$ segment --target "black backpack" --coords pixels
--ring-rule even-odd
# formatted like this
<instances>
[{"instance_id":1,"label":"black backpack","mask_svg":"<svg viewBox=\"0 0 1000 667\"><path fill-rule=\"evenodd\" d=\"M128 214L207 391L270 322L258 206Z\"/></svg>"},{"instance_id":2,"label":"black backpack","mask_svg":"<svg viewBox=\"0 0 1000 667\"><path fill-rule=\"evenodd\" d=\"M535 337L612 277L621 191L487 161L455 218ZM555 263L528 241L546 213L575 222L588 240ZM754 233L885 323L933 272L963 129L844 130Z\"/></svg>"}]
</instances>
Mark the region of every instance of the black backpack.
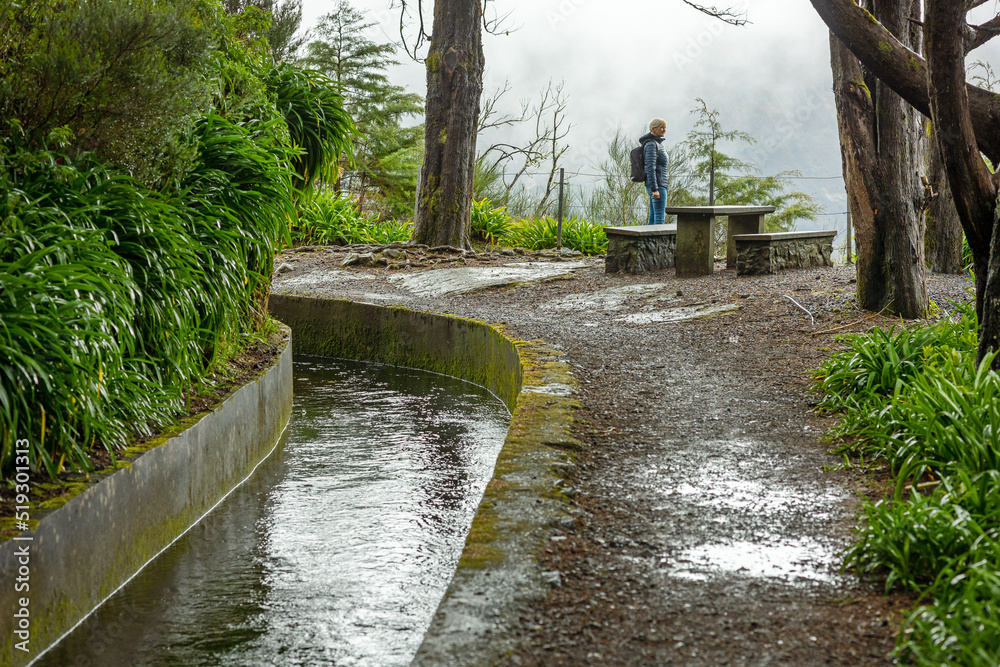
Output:
<instances>
[{"instance_id":1,"label":"black backpack","mask_svg":"<svg viewBox=\"0 0 1000 667\"><path fill-rule=\"evenodd\" d=\"M639 183L645 182L646 178L644 162L644 145L640 144L638 147L633 149L630 153L631 176L630 174L631 181Z\"/></svg>"}]
</instances>

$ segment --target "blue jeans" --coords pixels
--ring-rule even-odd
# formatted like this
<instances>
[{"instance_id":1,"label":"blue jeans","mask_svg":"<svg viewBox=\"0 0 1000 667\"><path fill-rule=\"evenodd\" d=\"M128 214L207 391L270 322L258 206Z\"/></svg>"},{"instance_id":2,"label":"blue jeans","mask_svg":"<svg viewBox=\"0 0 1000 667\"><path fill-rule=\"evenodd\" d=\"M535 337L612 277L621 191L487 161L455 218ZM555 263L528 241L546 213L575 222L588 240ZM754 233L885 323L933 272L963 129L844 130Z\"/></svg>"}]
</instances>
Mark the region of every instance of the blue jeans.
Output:
<instances>
[{"instance_id":1,"label":"blue jeans","mask_svg":"<svg viewBox=\"0 0 1000 667\"><path fill-rule=\"evenodd\" d=\"M667 193L666 188L662 187L656 188L659 194L659 198L652 197L652 190L647 187L647 190L650 194L650 210L648 224L665 224L665 212Z\"/></svg>"}]
</instances>

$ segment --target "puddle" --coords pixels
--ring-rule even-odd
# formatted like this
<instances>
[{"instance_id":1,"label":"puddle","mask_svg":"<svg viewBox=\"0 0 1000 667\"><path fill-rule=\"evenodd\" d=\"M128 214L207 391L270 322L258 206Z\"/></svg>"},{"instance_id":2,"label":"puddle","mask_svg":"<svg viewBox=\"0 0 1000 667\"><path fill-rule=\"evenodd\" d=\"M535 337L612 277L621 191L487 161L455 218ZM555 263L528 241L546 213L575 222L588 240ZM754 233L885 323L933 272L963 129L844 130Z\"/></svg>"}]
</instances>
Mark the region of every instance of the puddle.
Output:
<instances>
[{"instance_id":1,"label":"puddle","mask_svg":"<svg viewBox=\"0 0 1000 667\"><path fill-rule=\"evenodd\" d=\"M662 284L649 284L645 285L632 285L604 290L592 293L568 296L542 305L542 309L593 311L591 310L617 311L622 310L629 299L645 297L653 297L647 300L655 301L668 300L677 298L672 291Z\"/></svg>"},{"instance_id":2,"label":"puddle","mask_svg":"<svg viewBox=\"0 0 1000 667\"><path fill-rule=\"evenodd\" d=\"M842 545L833 538L817 538L817 528L845 512L846 491L834 485L818 484L814 479L795 475L802 463L765 442L743 439L705 441L686 453L684 463L665 461L645 470L638 482L655 490L662 500L650 508L658 520L673 528L672 548L658 559L658 567L665 568L669 576L691 581L705 581L720 576L770 579L794 585L813 584L839 585L845 580L838 570Z\"/></svg>"},{"instance_id":3,"label":"puddle","mask_svg":"<svg viewBox=\"0 0 1000 667\"><path fill-rule=\"evenodd\" d=\"M719 507L735 510L753 510L759 512L779 512L793 510L807 503L815 504L817 500L830 503L838 501L839 496L835 494L819 494L780 487L776 488L754 481L730 479L715 480L711 488L689 484L681 484L665 493L669 496L688 496L693 505ZM827 516L825 512L813 513L813 517L820 518ZM672 506L664 506L656 509L668 509Z\"/></svg>"},{"instance_id":4,"label":"puddle","mask_svg":"<svg viewBox=\"0 0 1000 667\"><path fill-rule=\"evenodd\" d=\"M434 270L409 275L395 276L392 280L411 292L421 296L439 296L466 293L496 287L571 278L577 270L590 267L587 262L569 262L559 263L537 262L525 262L496 267L472 267Z\"/></svg>"},{"instance_id":5,"label":"puddle","mask_svg":"<svg viewBox=\"0 0 1000 667\"><path fill-rule=\"evenodd\" d=\"M734 304L724 304L711 306L704 305L690 306L685 306L659 311L632 314L616 319L619 321L634 324L666 323L696 320L715 316L739 310L741 306Z\"/></svg>"},{"instance_id":6,"label":"puddle","mask_svg":"<svg viewBox=\"0 0 1000 667\"><path fill-rule=\"evenodd\" d=\"M705 581L713 575L730 573L753 578L775 578L794 582L803 580L836 584L840 578L836 553L826 546L814 540L803 538L796 540L767 544L746 541L729 544L707 544L688 549L670 559L676 568L671 571L671 575L679 578L697 581Z\"/></svg>"}]
</instances>

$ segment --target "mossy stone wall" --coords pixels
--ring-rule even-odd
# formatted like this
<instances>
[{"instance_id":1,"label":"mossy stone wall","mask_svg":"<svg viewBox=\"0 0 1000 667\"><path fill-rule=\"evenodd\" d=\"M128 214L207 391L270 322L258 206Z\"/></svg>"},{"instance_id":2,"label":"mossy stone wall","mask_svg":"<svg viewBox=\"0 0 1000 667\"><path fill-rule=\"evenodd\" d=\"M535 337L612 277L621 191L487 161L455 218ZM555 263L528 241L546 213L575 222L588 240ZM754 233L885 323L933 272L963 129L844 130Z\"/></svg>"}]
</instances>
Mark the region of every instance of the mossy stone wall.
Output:
<instances>
[{"instance_id":1,"label":"mossy stone wall","mask_svg":"<svg viewBox=\"0 0 1000 667\"><path fill-rule=\"evenodd\" d=\"M29 599L30 627L29 652L17 650L9 632L5 631L0 666L13 667L27 664L71 628L205 514L247 476L275 446L290 417L292 405L292 351L289 339L275 364L254 381L242 387L184 431L150 444L148 449L113 473L92 475L92 481L62 507L45 513L31 512L38 523L36 530L0 544L0 613L5 628L10 628L21 597ZM16 592L14 582L27 559L29 590Z\"/></svg>"},{"instance_id":2,"label":"mossy stone wall","mask_svg":"<svg viewBox=\"0 0 1000 667\"><path fill-rule=\"evenodd\" d=\"M486 387L513 409L522 384L522 371L516 348L497 328L473 320L337 299L324 299L274 294L270 297L269 308L272 316L291 327L295 336L295 352L305 354L379 362L433 371L464 379Z\"/></svg>"}]
</instances>

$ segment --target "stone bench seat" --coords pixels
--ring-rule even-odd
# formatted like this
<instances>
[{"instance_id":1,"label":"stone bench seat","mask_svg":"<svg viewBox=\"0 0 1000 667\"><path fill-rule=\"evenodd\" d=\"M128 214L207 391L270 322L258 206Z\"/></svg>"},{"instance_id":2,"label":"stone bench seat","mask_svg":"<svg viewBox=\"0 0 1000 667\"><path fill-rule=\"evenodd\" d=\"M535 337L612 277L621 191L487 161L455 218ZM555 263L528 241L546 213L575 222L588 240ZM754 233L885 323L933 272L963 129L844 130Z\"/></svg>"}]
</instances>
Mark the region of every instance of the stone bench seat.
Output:
<instances>
[{"instance_id":1,"label":"stone bench seat","mask_svg":"<svg viewBox=\"0 0 1000 667\"><path fill-rule=\"evenodd\" d=\"M732 236L737 256L737 275L766 275L789 269L798 269L832 265L833 242L837 233L834 229L775 233L741 234Z\"/></svg>"},{"instance_id":2,"label":"stone bench seat","mask_svg":"<svg viewBox=\"0 0 1000 667\"><path fill-rule=\"evenodd\" d=\"M608 242L605 264L605 273L626 273L635 274L670 268L674 268L677 232L676 225L647 225L604 227Z\"/></svg>"}]
</instances>

